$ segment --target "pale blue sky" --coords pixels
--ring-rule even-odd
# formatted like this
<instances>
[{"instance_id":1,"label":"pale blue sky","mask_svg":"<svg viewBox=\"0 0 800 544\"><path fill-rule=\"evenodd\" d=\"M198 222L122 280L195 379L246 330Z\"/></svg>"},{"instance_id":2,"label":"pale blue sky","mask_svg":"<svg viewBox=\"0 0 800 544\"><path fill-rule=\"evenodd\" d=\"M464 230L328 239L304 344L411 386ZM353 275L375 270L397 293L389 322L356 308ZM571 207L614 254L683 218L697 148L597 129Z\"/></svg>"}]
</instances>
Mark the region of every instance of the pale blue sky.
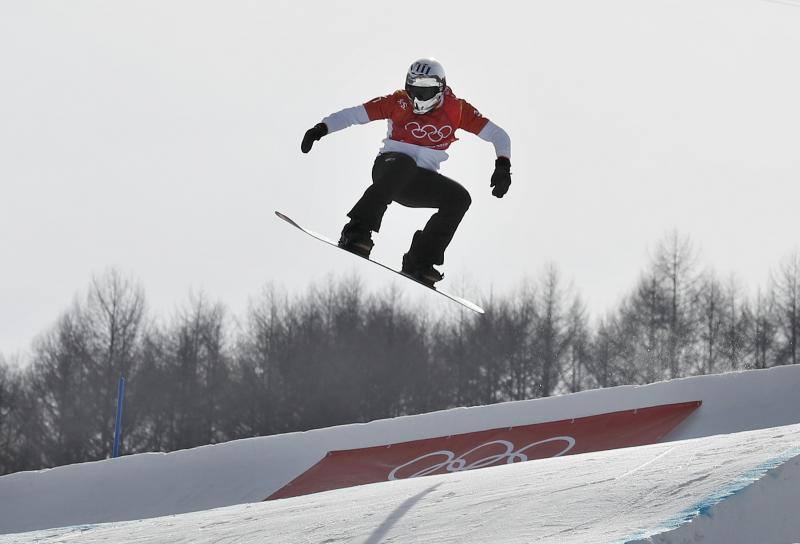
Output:
<instances>
[{"instance_id":1,"label":"pale blue sky","mask_svg":"<svg viewBox=\"0 0 800 544\"><path fill-rule=\"evenodd\" d=\"M409 62L420 56L434 55L445 65L452 88L512 135L514 182L506 199L492 198L488 185L494 159L492 146L465 132L441 171L467 186L474 203L447 255L445 282L504 292L553 260L577 286L595 315L612 306L634 282L655 242L673 228L691 236L703 250L704 262L752 287L764 284L769 270L800 243L797 214L800 200L800 69L800 2L756 0L583 0L399 3L354 2L52 1L8 0L0 3L0 330L0 353L25 353L35 335L47 329L94 275L112 265L142 281L153 313L166 315L185 300L190 289L203 290L238 314L268 280L297 291L327 275L357 271L373 289L397 281L390 274L302 237L272 215L278 208L318 231L336 235L347 211L369 182L370 165L386 129L382 121L325 137L308 156L298 152L302 134L326 114L400 88ZM412 233L430 213L391 206L373 255L398 264ZM401 285L412 299L427 295L414 285ZM431 306L447 303L431 296Z\"/></svg>"}]
</instances>

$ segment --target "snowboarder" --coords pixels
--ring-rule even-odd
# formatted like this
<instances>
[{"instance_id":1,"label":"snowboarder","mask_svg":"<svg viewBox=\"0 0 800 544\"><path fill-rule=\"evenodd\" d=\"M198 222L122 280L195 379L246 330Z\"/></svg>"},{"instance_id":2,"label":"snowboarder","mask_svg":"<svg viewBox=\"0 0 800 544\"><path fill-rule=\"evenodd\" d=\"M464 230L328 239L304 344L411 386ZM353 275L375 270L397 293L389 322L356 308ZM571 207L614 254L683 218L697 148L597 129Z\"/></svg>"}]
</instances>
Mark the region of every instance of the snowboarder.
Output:
<instances>
[{"instance_id":1,"label":"snowboarder","mask_svg":"<svg viewBox=\"0 0 800 544\"><path fill-rule=\"evenodd\" d=\"M462 129L494 144L497 157L490 185L494 196L501 199L510 187L510 138L504 130L484 117L468 102L455 96L446 82L445 72L441 64L433 58L423 58L414 62L407 71L405 89L329 115L305 133L301 146L302 153L308 153L315 142L328 134L354 125L382 119L388 120L388 133L372 168L372 184L348 214L350 220L343 228L338 245L342 248L367 258L373 246L371 233L379 231L384 213L391 202L414 208L438 208L422 230L415 232L409 249L402 259L402 272L432 287L444 277L433 265L443 265L445 251L471 203L471 196L461 184L438 173L439 165L448 158L447 149L456 139L455 130Z\"/></svg>"}]
</instances>

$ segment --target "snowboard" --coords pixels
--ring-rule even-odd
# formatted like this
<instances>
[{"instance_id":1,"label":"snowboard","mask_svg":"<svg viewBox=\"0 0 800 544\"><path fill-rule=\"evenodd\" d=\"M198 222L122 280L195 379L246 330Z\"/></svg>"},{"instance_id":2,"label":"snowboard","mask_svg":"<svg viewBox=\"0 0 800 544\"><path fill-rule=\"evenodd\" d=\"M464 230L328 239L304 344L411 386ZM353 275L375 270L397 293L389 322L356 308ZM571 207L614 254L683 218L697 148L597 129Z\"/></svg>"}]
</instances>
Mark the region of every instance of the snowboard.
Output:
<instances>
[{"instance_id":1,"label":"snowboard","mask_svg":"<svg viewBox=\"0 0 800 544\"><path fill-rule=\"evenodd\" d=\"M437 288L428 285L404 273L378 261L368 258L363 257L339 247L335 241L325 236L306 228L279 211L275 211L276 216L285 221L294 227L314 238L355 256L365 260L413 281L418 284L445 297L450 300L455 302L468 309L480 314L484 313L483 309L475 303Z\"/></svg>"}]
</instances>

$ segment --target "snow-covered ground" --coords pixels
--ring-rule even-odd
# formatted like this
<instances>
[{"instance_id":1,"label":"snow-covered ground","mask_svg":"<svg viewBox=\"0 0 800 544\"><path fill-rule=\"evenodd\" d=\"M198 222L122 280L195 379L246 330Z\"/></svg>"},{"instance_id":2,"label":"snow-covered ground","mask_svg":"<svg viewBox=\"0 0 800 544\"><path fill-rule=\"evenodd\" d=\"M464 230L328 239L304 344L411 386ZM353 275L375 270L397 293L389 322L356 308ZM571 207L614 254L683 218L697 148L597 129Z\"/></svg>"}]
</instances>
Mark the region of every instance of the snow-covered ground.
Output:
<instances>
[{"instance_id":1,"label":"snow-covered ground","mask_svg":"<svg viewBox=\"0 0 800 544\"><path fill-rule=\"evenodd\" d=\"M235 542L245 544L266 542L317 543L354 542L487 543L588 543L625 542L668 530L703 511L707 515L729 493L738 501L724 519L726 538L714 538L714 527L704 527L704 542L787 543L800 534L800 516L790 515L800 502L800 425L785 427L544 460L452 474L369 485L287 499L133 522L81 526L0 537L1 543L120 542L208 543ZM774 522L776 506L785 524L770 534L773 527L755 523L766 514ZM757 479L761 485L760 492L740 493L746 486ZM778 502L759 500L771 494L777 488ZM763 477L769 470L784 470L773 477ZM660 540L655 542L695 542L690 540Z\"/></svg>"},{"instance_id":2,"label":"snow-covered ground","mask_svg":"<svg viewBox=\"0 0 800 544\"><path fill-rule=\"evenodd\" d=\"M800 542L800 516L795 516L800 495L800 366L670 381L641 387L620 387L545 399L449 411L287 435L251 439L168 454L148 454L0 477L0 532L40 531L0 536L0 543L15 542L280 542L625 542L653 538L652 542L762 542ZM499 427L535 423L700 399L704 404L661 444L536 461L473 471L376 484L269 502L260 501L314 464L330 450L350 449Z\"/></svg>"}]
</instances>

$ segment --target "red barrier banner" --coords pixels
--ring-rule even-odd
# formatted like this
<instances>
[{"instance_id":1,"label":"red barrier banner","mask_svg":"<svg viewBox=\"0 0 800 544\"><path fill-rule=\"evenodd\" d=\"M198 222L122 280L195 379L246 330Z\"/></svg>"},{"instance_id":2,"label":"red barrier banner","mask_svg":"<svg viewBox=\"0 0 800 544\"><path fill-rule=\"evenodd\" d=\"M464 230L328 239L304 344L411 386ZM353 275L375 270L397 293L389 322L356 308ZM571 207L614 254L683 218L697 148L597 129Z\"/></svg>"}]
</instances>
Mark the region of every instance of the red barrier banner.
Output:
<instances>
[{"instance_id":1,"label":"red barrier banner","mask_svg":"<svg viewBox=\"0 0 800 544\"><path fill-rule=\"evenodd\" d=\"M683 403L664 405L531 425L496 429L352 450L331 451L315 465L266 499L272 500L371 483L462 471L545 458L657 443L700 405L701 400Z\"/></svg>"}]
</instances>

